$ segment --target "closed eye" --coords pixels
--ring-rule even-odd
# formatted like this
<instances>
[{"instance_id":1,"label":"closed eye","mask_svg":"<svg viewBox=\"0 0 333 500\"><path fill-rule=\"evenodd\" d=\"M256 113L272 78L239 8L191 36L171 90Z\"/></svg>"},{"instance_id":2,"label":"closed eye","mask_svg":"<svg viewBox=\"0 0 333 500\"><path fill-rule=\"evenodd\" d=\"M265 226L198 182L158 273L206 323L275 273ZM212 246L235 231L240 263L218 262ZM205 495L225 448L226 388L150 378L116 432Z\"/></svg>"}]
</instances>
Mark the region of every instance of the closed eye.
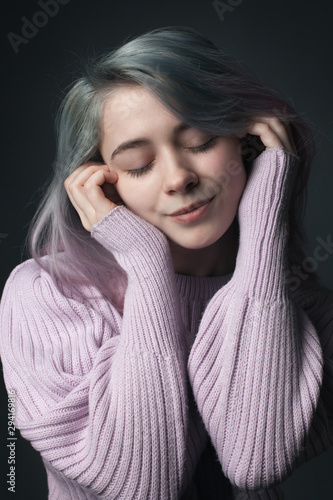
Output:
<instances>
[{"instance_id":1,"label":"closed eye","mask_svg":"<svg viewBox=\"0 0 333 500\"><path fill-rule=\"evenodd\" d=\"M215 144L217 137L214 137L205 143L199 146L186 148L187 150L191 150L192 153L196 154L201 152L205 152L212 148Z\"/></svg>"},{"instance_id":2,"label":"closed eye","mask_svg":"<svg viewBox=\"0 0 333 500\"><path fill-rule=\"evenodd\" d=\"M192 153L196 154L208 151L210 149L214 146L217 139L217 136L211 139L205 143L199 146L184 148ZM139 177L147 173L152 169L154 162L153 160L152 162L141 168L129 170L126 173L133 177Z\"/></svg>"},{"instance_id":3,"label":"closed eye","mask_svg":"<svg viewBox=\"0 0 333 500\"><path fill-rule=\"evenodd\" d=\"M142 175L143 175L152 169L154 161L150 162L150 163L143 167L138 169L128 170L127 173L128 174L134 177L139 177Z\"/></svg>"}]
</instances>

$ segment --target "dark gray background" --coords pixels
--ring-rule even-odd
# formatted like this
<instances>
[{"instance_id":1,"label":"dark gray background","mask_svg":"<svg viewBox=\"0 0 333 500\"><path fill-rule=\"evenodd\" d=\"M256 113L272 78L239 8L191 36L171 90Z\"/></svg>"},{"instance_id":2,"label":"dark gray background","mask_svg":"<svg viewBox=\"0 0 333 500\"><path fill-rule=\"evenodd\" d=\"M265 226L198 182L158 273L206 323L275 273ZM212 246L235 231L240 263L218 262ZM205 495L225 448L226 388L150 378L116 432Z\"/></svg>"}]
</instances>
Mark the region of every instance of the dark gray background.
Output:
<instances>
[{"instance_id":1,"label":"dark gray background","mask_svg":"<svg viewBox=\"0 0 333 500\"><path fill-rule=\"evenodd\" d=\"M129 36L162 26L173 25L184 25L192 27L210 37L217 45L234 55L265 80L279 89L284 96L292 99L295 107L315 124L319 149L310 181L306 226L308 237L307 255L312 258L319 238L325 241L332 235L332 194L333 169L331 159L333 134L332 99L333 80L332 65L333 32L332 25L333 8L330 1L303 1L225 0L234 10L225 12L224 19L220 19L211 0L153 1L142 0L119 2L84 0L69 0L66 5L59 5L59 12L48 20L26 44L19 44L17 55L6 35L10 32L21 35L24 15L30 22L41 8L37 1L8 1L1 4L3 62L2 123L1 129L4 139L2 148L0 245L1 259L1 289L11 270L25 258L22 248L28 224L36 208L40 195L39 190L50 174L55 151L54 120L58 106L67 86L77 74L79 61L119 44ZM16 494L6 492L5 475L8 471L6 443L6 395L2 385L0 433L1 461L0 498L33 499L46 499L46 481L40 457L25 440L19 438L16 449ZM298 469L283 485L287 500L330 500L333 495L333 450ZM325 286L333 288L333 254L328 253L326 261L318 262L318 272Z\"/></svg>"}]
</instances>

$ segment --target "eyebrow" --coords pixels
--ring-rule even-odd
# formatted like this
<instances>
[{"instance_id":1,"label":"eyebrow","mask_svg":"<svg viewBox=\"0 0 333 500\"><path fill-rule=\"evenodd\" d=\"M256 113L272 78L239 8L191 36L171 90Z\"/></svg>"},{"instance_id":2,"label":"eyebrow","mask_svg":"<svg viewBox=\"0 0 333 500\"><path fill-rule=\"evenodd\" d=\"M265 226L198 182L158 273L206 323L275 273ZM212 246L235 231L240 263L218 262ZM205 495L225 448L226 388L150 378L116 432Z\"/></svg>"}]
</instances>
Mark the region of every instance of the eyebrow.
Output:
<instances>
[{"instance_id":1,"label":"eyebrow","mask_svg":"<svg viewBox=\"0 0 333 500\"><path fill-rule=\"evenodd\" d=\"M149 144L152 142L148 139L143 137L141 138L134 139L132 140L126 141L120 144L113 152L110 159L112 161L116 155L120 154L120 153L130 149L132 149L144 146ZM174 127L173 132L174 136L178 135L182 132L191 128L188 124L182 122Z\"/></svg>"}]
</instances>

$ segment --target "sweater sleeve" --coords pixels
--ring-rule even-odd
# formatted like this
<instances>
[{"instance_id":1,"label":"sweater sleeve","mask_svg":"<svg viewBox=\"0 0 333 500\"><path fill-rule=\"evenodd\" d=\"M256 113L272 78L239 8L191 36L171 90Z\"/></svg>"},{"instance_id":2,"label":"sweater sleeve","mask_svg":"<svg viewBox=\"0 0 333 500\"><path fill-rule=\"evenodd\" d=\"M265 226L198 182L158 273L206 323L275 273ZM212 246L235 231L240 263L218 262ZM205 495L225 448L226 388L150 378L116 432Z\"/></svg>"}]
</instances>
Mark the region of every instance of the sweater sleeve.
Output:
<instances>
[{"instance_id":1,"label":"sweater sleeve","mask_svg":"<svg viewBox=\"0 0 333 500\"><path fill-rule=\"evenodd\" d=\"M323 354L317 330L302 308L291 297L287 283L287 219L289 200L298 158L282 148L268 149L256 159L248 182L249 188L244 194L239 209L240 239L235 271L229 283L215 294L205 310L188 362L188 370L197 404L217 452L224 472L233 484L244 490L261 490L283 480L291 471L305 444L313 418L319 403L319 397L323 382ZM329 326L326 335L333 335Z\"/></svg>"},{"instance_id":2,"label":"sweater sleeve","mask_svg":"<svg viewBox=\"0 0 333 500\"><path fill-rule=\"evenodd\" d=\"M186 350L183 346L183 327L168 247L162 234L123 207L119 207L106 216L93 230L93 236L120 257L122 253L121 264L129 275L122 319L104 298L71 297L61 292L50 276L32 261L28 261L13 272L5 288L1 305L1 352L7 389L14 389L17 397L17 425L23 435L41 454L49 469L61 474L63 481L74 484L75 492L70 498L79 498L78 487L94 498L116 499L136 499L179 498L182 479L186 431ZM87 289L85 295L96 296L96 289Z\"/></svg>"}]
</instances>

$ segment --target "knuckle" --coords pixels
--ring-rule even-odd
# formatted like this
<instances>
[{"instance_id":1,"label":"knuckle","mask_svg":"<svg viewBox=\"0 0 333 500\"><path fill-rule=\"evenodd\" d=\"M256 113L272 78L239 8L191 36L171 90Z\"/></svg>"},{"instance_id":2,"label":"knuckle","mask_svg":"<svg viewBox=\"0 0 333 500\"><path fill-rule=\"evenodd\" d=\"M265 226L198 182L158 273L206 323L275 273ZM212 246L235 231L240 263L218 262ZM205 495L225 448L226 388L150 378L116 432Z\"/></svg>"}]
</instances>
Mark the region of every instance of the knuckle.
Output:
<instances>
[{"instance_id":1,"label":"knuckle","mask_svg":"<svg viewBox=\"0 0 333 500\"><path fill-rule=\"evenodd\" d=\"M84 187L84 189L87 191L91 191L94 187L95 186L92 180L90 179L89 179L85 182Z\"/></svg>"},{"instance_id":2,"label":"knuckle","mask_svg":"<svg viewBox=\"0 0 333 500\"><path fill-rule=\"evenodd\" d=\"M72 182L68 182L67 186L67 190L69 193L73 193L75 190L75 188Z\"/></svg>"},{"instance_id":3,"label":"knuckle","mask_svg":"<svg viewBox=\"0 0 333 500\"><path fill-rule=\"evenodd\" d=\"M67 189L70 185L72 180L71 176L69 176L65 179L64 184L65 188Z\"/></svg>"}]
</instances>

